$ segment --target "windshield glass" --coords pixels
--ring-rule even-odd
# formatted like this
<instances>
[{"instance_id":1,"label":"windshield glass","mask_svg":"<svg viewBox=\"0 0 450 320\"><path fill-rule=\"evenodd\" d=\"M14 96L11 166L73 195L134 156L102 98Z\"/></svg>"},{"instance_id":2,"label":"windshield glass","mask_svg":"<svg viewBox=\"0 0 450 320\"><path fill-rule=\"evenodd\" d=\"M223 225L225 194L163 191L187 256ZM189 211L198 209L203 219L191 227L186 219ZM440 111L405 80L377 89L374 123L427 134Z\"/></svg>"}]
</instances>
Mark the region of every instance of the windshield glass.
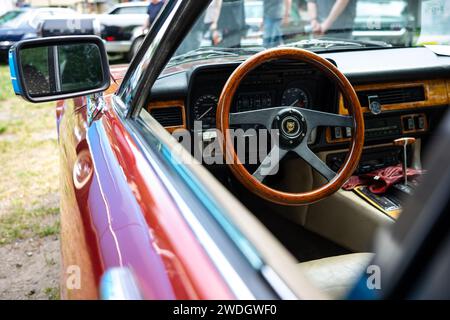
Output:
<instances>
[{"instance_id":1,"label":"windshield glass","mask_svg":"<svg viewBox=\"0 0 450 320\"><path fill-rule=\"evenodd\" d=\"M13 28L17 28L24 24L28 19L30 16L30 12L24 11L18 11L16 15L12 18L0 25L3 27Z\"/></svg>"},{"instance_id":2,"label":"windshield glass","mask_svg":"<svg viewBox=\"0 0 450 320\"><path fill-rule=\"evenodd\" d=\"M299 47L317 51L357 50L367 48L407 47L428 44L450 44L450 1L442 0L212 0L208 8L197 21L172 59L170 65L182 63L187 60L207 58L233 54L242 55L248 47L252 51L281 46Z\"/></svg>"},{"instance_id":3,"label":"windshield glass","mask_svg":"<svg viewBox=\"0 0 450 320\"><path fill-rule=\"evenodd\" d=\"M9 11L0 16L0 25L2 25L7 22L15 18L23 13L24 12L19 10L15 10L13 11Z\"/></svg>"}]
</instances>

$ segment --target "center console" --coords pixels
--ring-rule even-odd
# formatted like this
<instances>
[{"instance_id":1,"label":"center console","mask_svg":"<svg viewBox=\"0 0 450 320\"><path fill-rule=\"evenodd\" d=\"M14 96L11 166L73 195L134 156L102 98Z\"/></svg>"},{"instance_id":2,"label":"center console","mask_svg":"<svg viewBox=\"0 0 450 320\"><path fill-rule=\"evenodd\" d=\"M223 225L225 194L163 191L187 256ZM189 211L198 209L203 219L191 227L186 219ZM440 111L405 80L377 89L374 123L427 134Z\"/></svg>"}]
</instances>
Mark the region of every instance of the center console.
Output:
<instances>
[{"instance_id":1,"label":"center console","mask_svg":"<svg viewBox=\"0 0 450 320\"><path fill-rule=\"evenodd\" d=\"M390 166L396 165L401 163L401 150L397 147L389 147L384 147L366 149L363 153L359 165L356 170L354 174L358 175L370 172ZM338 153L332 153L327 155L326 162L329 167L336 172L340 169L345 160L347 152L340 152ZM410 166L412 157L408 156L408 166ZM408 149L408 155L412 154L412 149L410 146Z\"/></svg>"},{"instance_id":2,"label":"center console","mask_svg":"<svg viewBox=\"0 0 450 320\"><path fill-rule=\"evenodd\" d=\"M394 139L402 135L416 135L428 131L428 123L429 119L425 113L408 113L400 115L370 118L365 118L365 141L373 141L382 139L385 140ZM331 144L350 141L351 137L351 131L346 128L334 127L327 133L327 142Z\"/></svg>"},{"instance_id":3,"label":"center console","mask_svg":"<svg viewBox=\"0 0 450 320\"><path fill-rule=\"evenodd\" d=\"M374 194L367 185L354 186L353 192L377 209L381 211L392 218L397 219L401 212L404 201L413 193L414 185L411 183L405 186L402 180L390 187L387 191L382 194ZM373 172L373 171L403 164L405 157L403 147L395 146L393 144L367 148L364 150L359 165L354 174L354 175L359 176ZM326 163L331 169L337 172L341 167L345 160L347 152L338 152L336 153L329 153L326 157ZM417 162L414 158L421 154L414 149L420 148L420 141L416 144L406 146L406 166L410 168L414 167Z\"/></svg>"}]
</instances>

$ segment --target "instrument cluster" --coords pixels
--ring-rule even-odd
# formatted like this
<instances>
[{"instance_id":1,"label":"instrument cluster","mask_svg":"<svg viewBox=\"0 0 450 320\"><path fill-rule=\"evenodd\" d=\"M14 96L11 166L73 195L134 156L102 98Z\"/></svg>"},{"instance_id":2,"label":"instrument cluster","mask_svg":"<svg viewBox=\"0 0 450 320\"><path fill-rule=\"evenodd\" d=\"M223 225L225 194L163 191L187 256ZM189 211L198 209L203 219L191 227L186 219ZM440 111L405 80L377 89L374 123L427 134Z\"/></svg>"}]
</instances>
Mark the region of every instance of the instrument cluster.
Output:
<instances>
[{"instance_id":1,"label":"instrument cluster","mask_svg":"<svg viewBox=\"0 0 450 320\"><path fill-rule=\"evenodd\" d=\"M231 113L250 111L275 107L296 107L314 109L326 112L336 112L338 104L338 96L336 86L323 74L315 68L303 63L282 61L275 63L269 63L261 66L249 73L241 82L233 100L231 108ZM203 130L216 128L216 111L220 95L229 77L237 66L221 65L211 65L195 69L190 76L189 82L188 125L192 129L195 121L202 121Z\"/></svg>"},{"instance_id":2,"label":"instrument cluster","mask_svg":"<svg viewBox=\"0 0 450 320\"><path fill-rule=\"evenodd\" d=\"M242 112L274 107L287 106L294 106L303 108L307 108L311 107L311 101L310 94L306 89L294 84L287 86L280 96L277 96L277 91L271 90L256 92L239 92L234 100L232 112ZM202 121L203 127L205 129L214 128L216 125L216 112L219 99L218 95L208 93L202 95L195 100L193 106L193 115L195 121Z\"/></svg>"}]
</instances>

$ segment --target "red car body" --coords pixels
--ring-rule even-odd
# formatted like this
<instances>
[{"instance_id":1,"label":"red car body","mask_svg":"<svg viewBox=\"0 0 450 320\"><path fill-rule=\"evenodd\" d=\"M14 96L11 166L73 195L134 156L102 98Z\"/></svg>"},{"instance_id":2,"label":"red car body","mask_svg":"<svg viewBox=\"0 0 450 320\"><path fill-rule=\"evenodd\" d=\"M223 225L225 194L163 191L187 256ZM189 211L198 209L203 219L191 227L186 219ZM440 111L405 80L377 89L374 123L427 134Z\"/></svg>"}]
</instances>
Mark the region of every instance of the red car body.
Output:
<instances>
[{"instance_id":1,"label":"red car body","mask_svg":"<svg viewBox=\"0 0 450 320\"><path fill-rule=\"evenodd\" d=\"M78 98L71 101L67 100L58 103L57 108L61 161L61 245L63 266L62 295L67 298L95 299L99 297L99 285L102 274L112 267L126 267L132 270L142 292L143 298L150 299L230 299L234 297L186 224L154 169L146 162L114 110L109 107L100 119L93 124L88 133L88 125L84 98ZM82 283L80 289L67 291L66 282L70 273L63 272L72 265L80 266ZM76 187L74 183L74 168L81 163L85 168L85 185ZM124 73L125 67L119 67L113 74L114 80L108 94L114 92ZM111 96L106 95L105 100L107 104Z\"/></svg>"}]
</instances>

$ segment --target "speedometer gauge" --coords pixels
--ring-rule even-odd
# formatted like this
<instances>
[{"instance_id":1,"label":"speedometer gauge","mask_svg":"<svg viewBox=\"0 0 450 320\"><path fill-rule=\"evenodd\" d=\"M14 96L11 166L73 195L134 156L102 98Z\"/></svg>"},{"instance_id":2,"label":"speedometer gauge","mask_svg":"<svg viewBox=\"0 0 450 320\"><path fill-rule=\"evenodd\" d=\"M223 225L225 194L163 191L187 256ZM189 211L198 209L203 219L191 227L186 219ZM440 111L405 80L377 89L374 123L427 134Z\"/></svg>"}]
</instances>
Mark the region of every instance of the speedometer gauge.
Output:
<instances>
[{"instance_id":1,"label":"speedometer gauge","mask_svg":"<svg viewBox=\"0 0 450 320\"><path fill-rule=\"evenodd\" d=\"M215 119L216 111L218 103L218 98L214 95L204 95L197 99L194 105L194 116L195 121L202 121L205 126L211 126L215 124Z\"/></svg>"},{"instance_id":2,"label":"speedometer gauge","mask_svg":"<svg viewBox=\"0 0 450 320\"><path fill-rule=\"evenodd\" d=\"M295 107L308 108L309 106L309 98L307 93L303 90L299 88L293 87L294 88L289 88L285 90L282 96L282 106L291 106Z\"/></svg>"}]
</instances>

